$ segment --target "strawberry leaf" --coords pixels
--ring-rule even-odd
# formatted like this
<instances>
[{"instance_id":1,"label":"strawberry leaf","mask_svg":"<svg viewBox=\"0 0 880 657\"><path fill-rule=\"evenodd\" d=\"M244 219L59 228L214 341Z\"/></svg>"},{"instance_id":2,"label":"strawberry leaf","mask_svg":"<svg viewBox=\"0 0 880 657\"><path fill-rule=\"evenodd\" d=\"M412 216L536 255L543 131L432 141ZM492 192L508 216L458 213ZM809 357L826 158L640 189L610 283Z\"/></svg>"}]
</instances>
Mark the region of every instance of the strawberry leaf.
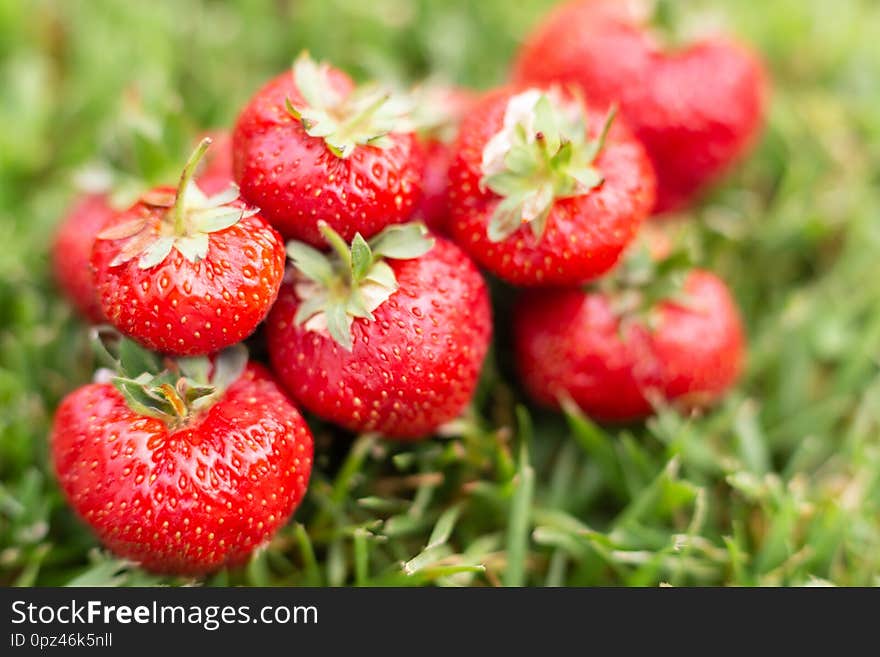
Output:
<instances>
[{"instance_id":1,"label":"strawberry leaf","mask_svg":"<svg viewBox=\"0 0 880 657\"><path fill-rule=\"evenodd\" d=\"M546 228L547 221L552 207L552 201L545 204L541 210L528 223L533 235L537 240L541 239Z\"/></svg>"},{"instance_id":2,"label":"strawberry leaf","mask_svg":"<svg viewBox=\"0 0 880 657\"><path fill-rule=\"evenodd\" d=\"M312 296L310 296L301 301L294 318L294 323L299 326L319 313L323 313L328 303L328 297L326 293L322 292L317 292Z\"/></svg>"},{"instance_id":3,"label":"strawberry leaf","mask_svg":"<svg viewBox=\"0 0 880 657\"><path fill-rule=\"evenodd\" d=\"M620 318L622 327L638 319L651 329L656 328L657 316L656 309L660 304L671 302L687 307L689 300L685 288L685 283L694 266L693 255L687 245L681 244L662 257L655 257L644 240L629 249L622 261L612 273L597 283L589 285L586 289L597 289L608 296L614 313Z\"/></svg>"},{"instance_id":4,"label":"strawberry leaf","mask_svg":"<svg viewBox=\"0 0 880 657\"><path fill-rule=\"evenodd\" d=\"M329 68L326 63L319 64L312 60L308 51L302 51L293 64L293 76L300 93L311 108L324 109L335 106L341 99L332 86L329 79Z\"/></svg>"},{"instance_id":5,"label":"strawberry leaf","mask_svg":"<svg viewBox=\"0 0 880 657\"><path fill-rule=\"evenodd\" d=\"M517 231L522 224L522 207L524 200L521 196L512 195L503 199L498 203L488 224L488 236L491 242L499 242L505 239Z\"/></svg>"},{"instance_id":6,"label":"strawberry leaf","mask_svg":"<svg viewBox=\"0 0 880 657\"><path fill-rule=\"evenodd\" d=\"M240 196L240 191L238 185L235 183L230 183L228 187L222 191L214 195L207 198L205 203L208 208L219 208L230 204L237 200Z\"/></svg>"},{"instance_id":7,"label":"strawberry leaf","mask_svg":"<svg viewBox=\"0 0 880 657\"><path fill-rule=\"evenodd\" d=\"M248 359L247 349L241 344L222 351L212 362L206 357L183 358L161 362L158 356L113 330L101 328L93 332L93 338L106 362L112 365L117 375L107 379L123 396L130 409L139 414L160 419L172 428L180 427L196 412L208 408L244 372Z\"/></svg>"},{"instance_id":8,"label":"strawberry leaf","mask_svg":"<svg viewBox=\"0 0 880 657\"><path fill-rule=\"evenodd\" d=\"M175 238L172 236L162 236L155 240L142 253L138 261L139 268L144 269L148 269L164 261L175 244Z\"/></svg>"},{"instance_id":9,"label":"strawberry leaf","mask_svg":"<svg viewBox=\"0 0 880 657\"><path fill-rule=\"evenodd\" d=\"M358 232L354 238L351 248L351 268L353 280L358 281L364 278L364 277L371 267L373 262L373 255L370 246Z\"/></svg>"},{"instance_id":10,"label":"strawberry leaf","mask_svg":"<svg viewBox=\"0 0 880 657\"><path fill-rule=\"evenodd\" d=\"M485 186L489 188L497 194L506 197L525 194L529 192L531 187L531 183L525 180L519 173L509 170L495 174L485 180Z\"/></svg>"},{"instance_id":11,"label":"strawberry leaf","mask_svg":"<svg viewBox=\"0 0 880 657\"><path fill-rule=\"evenodd\" d=\"M209 246L209 234L224 230L257 213L256 208L244 208L236 202L240 194L236 185L208 198L191 180L198 163L210 144L210 139L203 139L187 162L175 193L153 190L141 196L140 202L149 208L147 215L109 227L97 234L100 240L127 240L110 263L111 267L119 266L138 256L138 268L149 269L165 261L173 248L193 264L207 257Z\"/></svg>"},{"instance_id":12,"label":"strawberry leaf","mask_svg":"<svg viewBox=\"0 0 880 657\"><path fill-rule=\"evenodd\" d=\"M245 210L236 208L224 207L218 207L192 213L195 223L195 227L199 232L206 233L218 232L234 225L239 222L242 218L252 216L257 213L257 209Z\"/></svg>"},{"instance_id":13,"label":"strawberry leaf","mask_svg":"<svg viewBox=\"0 0 880 657\"><path fill-rule=\"evenodd\" d=\"M347 311L347 304L335 302L330 304L325 310L327 326L328 331L333 339L340 345L348 351L351 351L353 347L352 338L350 332L350 320Z\"/></svg>"},{"instance_id":14,"label":"strawberry leaf","mask_svg":"<svg viewBox=\"0 0 880 657\"><path fill-rule=\"evenodd\" d=\"M214 364L214 370L210 382L216 389L222 391L226 389L240 377L244 371L248 361L248 353L247 349L244 345L238 344L222 351L216 358Z\"/></svg>"},{"instance_id":15,"label":"strawberry leaf","mask_svg":"<svg viewBox=\"0 0 880 657\"><path fill-rule=\"evenodd\" d=\"M374 317L370 310L368 309L360 288L354 288L348 297L346 307L346 313L352 317L363 318L373 321Z\"/></svg>"},{"instance_id":16,"label":"strawberry leaf","mask_svg":"<svg viewBox=\"0 0 880 657\"><path fill-rule=\"evenodd\" d=\"M286 252L293 262L294 266L303 274L310 279L318 283L327 283L333 277L333 268L330 261L325 254L304 243L296 241L289 241L286 247Z\"/></svg>"},{"instance_id":17,"label":"strawberry leaf","mask_svg":"<svg viewBox=\"0 0 880 657\"><path fill-rule=\"evenodd\" d=\"M369 281L390 289L396 289L397 284L395 274L389 265L383 261L379 261L374 263L370 270L364 278L365 281Z\"/></svg>"},{"instance_id":18,"label":"strawberry leaf","mask_svg":"<svg viewBox=\"0 0 880 657\"><path fill-rule=\"evenodd\" d=\"M111 381L114 386L123 396L130 409L139 414L160 419L176 415L174 407L165 397L152 394L146 385L138 381L121 377L116 377Z\"/></svg>"},{"instance_id":19,"label":"strawberry leaf","mask_svg":"<svg viewBox=\"0 0 880 657\"><path fill-rule=\"evenodd\" d=\"M454 139L458 124L471 103L468 95L452 92L449 87L436 80L430 80L418 85L410 92L410 99L413 104L409 117L413 129L426 139L434 139L446 144L451 143Z\"/></svg>"},{"instance_id":20,"label":"strawberry leaf","mask_svg":"<svg viewBox=\"0 0 880 657\"><path fill-rule=\"evenodd\" d=\"M136 234L126 242L112 261L109 266L114 267L123 264L136 257L150 247L158 237L148 226L145 226L140 233Z\"/></svg>"},{"instance_id":21,"label":"strawberry leaf","mask_svg":"<svg viewBox=\"0 0 880 657\"><path fill-rule=\"evenodd\" d=\"M434 246L435 240L428 235L427 228L421 223L409 223L407 224L389 226L372 239L370 243L375 257L385 257L395 259L410 259L419 257L425 254Z\"/></svg>"},{"instance_id":22,"label":"strawberry leaf","mask_svg":"<svg viewBox=\"0 0 880 657\"><path fill-rule=\"evenodd\" d=\"M578 188L585 190L589 190L601 185L604 180L603 176L593 167L587 167L583 169L569 169L568 173L577 183Z\"/></svg>"},{"instance_id":23,"label":"strawberry leaf","mask_svg":"<svg viewBox=\"0 0 880 657\"><path fill-rule=\"evenodd\" d=\"M557 113L547 95L542 94L538 100L534 107L534 129L536 132L536 138L544 141L545 147L551 153L555 152L559 149L563 138L560 132L560 122L557 117Z\"/></svg>"},{"instance_id":24,"label":"strawberry leaf","mask_svg":"<svg viewBox=\"0 0 880 657\"><path fill-rule=\"evenodd\" d=\"M176 387L177 392L188 406L193 407L194 403L200 402L200 405L204 405L208 400L214 396L217 391L216 386L205 384L199 384L186 378L180 378Z\"/></svg>"},{"instance_id":25,"label":"strawberry leaf","mask_svg":"<svg viewBox=\"0 0 880 657\"><path fill-rule=\"evenodd\" d=\"M204 259L207 257L209 246L209 237L207 233L194 233L194 234L176 238L173 245L187 260L194 263Z\"/></svg>"},{"instance_id":26,"label":"strawberry leaf","mask_svg":"<svg viewBox=\"0 0 880 657\"><path fill-rule=\"evenodd\" d=\"M211 367L209 359L203 356L187 357L177 359L177 364L180 371L184 376L196 382L205 383L209 382L209 374Z\"/></svg>"},{"instance_id":27,"label":"strawberry leaf","mask_svg":"<svg viewBox=\"0 0 880 657\"><path fill-rule=\"evenodd\" d=\"M159 368L159 361L155 354L141 346L132 340L124 338L119 338L118 343L118 366L121 373L125 376L132 377L136 377L145 373L155 373Z\"/></svg>"},{"instance_id":28,"label":"strawberry leaf","mask_svg":"<svg viewBox=\"0 0 880 657\"><path fill-rule=\"evenodd\" d=\"M563 99L555 89L545 93L533 88L509 98L502 129L487 141L482 158L483 175L479 184L502 197L489 222L487 232L490 241L496 242L508 238L524 224L529 223L533 234L540 239L545 231L546 223L555 200L585 194L602 183L601 174L592 164L602 146L614 115L610 113L598 138L590 141L587 134L586 118L580 103Z\"/></svg>"},{"instance_id":29,"label":"strawberry leaf","mask_svg":"<svg viewBox=\"0 0 880 657\"><path fill-rule=\"evenodd\" d=\"M144 228L146 221L144 218L138 218L108 227L101 231L97 235L97 239L106 240L114 240L125 239L137 234Z\"/></svg>"},{"instance_id":30,"label":"strawberry leaf","mask_svg":"<svg viewBox=\"0 0 880 657\"><path fill-rule=\"evenodd\" d=\"M288 251L299 279L293 285L300 302L294 318L295 323L315 331L326 331L339 344L347 350L352 349L351 327L354 317L367 321L374 321L373 311L382 305L398 288L394 271L383 258L408 259L422 256L433 247L434 241L422 224L395 225L387 228L368 243L359 233L349 246L326 222L319 222L319 228L333 250L330 254L324 254L309 246L298 242L288 243Z\"/></svg>"},{"instance_id":31,"label":"strawberry leaf","mask_svg":"<svg viewBox=\"0 0 880 657\"><path fill-rule=\"evenodd\" d=\"M289 98L285 100L286 109L294 119L300 121L307 134L324 140L327 147L335 156L344 159L349 157L359 145L368 145L379 148L387 148L392 142L385 137L393 131L410 132L413 125L408 116L415 106L411 99L393 94L387 90L375 85L358 87L346 95L342 95L334 88L328 64L316 64L305 51L298 56L293 66L293 78L303 102L298 104Z\"/></svg>"},{"instance_id":32,"label":"strawberry leaf","mask_svg":"<svg viewBox=\"0 0 880 657\"><path fill-rule=\"evenodd\" d=\"M534 150L528 144L520 143L512 146L504 159L504 163L507 169L493 176L493 185L497 182L501 182L509 178L517 182L517 189L522 189L530 176L531 176L539 169L539 162L536 160Z\"/></svg>"}]
</instances>

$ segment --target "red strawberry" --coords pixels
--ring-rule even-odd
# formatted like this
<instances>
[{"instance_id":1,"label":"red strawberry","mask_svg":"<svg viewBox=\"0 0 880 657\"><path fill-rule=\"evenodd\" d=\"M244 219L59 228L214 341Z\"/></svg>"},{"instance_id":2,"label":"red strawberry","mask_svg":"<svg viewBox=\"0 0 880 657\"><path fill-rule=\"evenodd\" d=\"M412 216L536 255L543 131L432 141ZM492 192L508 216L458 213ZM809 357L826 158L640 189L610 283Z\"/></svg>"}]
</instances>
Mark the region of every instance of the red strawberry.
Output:
<instances>
[{"instance_id":1,"label":"red strawberry","mask_svg":"<svg viewBox=\"0 0 880 657\"><path fill-rule=\"evenodd\" d=\"M599 420L620 421L637 419L652 414L654 398L690 407L705 406L718 399L733 383L740 372L744 349L742 330L738 312L727 288L721 280L708 272L692 270L684 282L684 301L665 300L655 306L649 323L636 318L621 320L618 304L621 297L603 292L586 292L575 288L528 293L519 301L514 318L515 355L525 388L537 402L558 408L559 395L568 394L583 411Z\"/></svg>"},{"instance_id":2,"label":"red strawberry","mask_svg":"<svg viewBox=\"0 0 880 657\"><path fill-rule=\"evenodd\" d=\"M70 504L106 546L119 555L155 572L196 575L241 563L283 525L303 498L312 465L312 436L302 417L262 365L249 365L242 374L242 367L223 369L231 384L225 390L199 385L185 378L176 384L123 379L81 387L66 397L57 411L51 436L51 451L57 478Z\"/></svg>"},{"instance_id":3,"label":"red strawberry","mask_svg":"<svg viewBox=\"0 0 880 657\"><path fill-rule=\"evenodd\" d=\"M449 168L453 156L452 147L459 123L475 101L473 94L465 89L428 85L416 91L417 102L414 117L425 154L425 168L423 174L423 194L413 214L414 218L424 221L428 228L436 232L445 233L449 212L447 194L449 179Z\"/></svg>"},{"instance_id":4,"label":"red strawberry","mask_svg":"<svg viewBox=\"0 0 880 657\"><path fill-rule=\"evenodd\" d=\"M451 241L424 239L424 226L412 224L387 228L368 244L357 234L350 249L326 224L321 227L337 252L329 258L304 244L293 242L287 247L295 266L293 281L284 285L267 323L268 347L273 368L290 393L309 411L353 431L376 431L393 438L410 439L428 435L440 425L457 417L472 397L491 335L491 314L486 285L472 262Z\"/></svg>"},{"instance_id":5,"label":"red strawberry","mask_svg":"<svg viewBox=\"0 0 880 657\"><path fill-rule=\"evenodd\" d=\"M89 260L96 235L113 216L114 212L103 194L91 194L82 197L66 216L58 227L52 249L52 256L54 273L57 283L80 314L91 323L99 323L105 320L92 277Z\"/></svg>"},{"instance_id":6,"label":"red strawberry","mask_svg":"<svg viewBox=\"0 0 880 657\"><path fill-rule=\"evenodd\" d=\"M613 266L654 203L654 175L643 149L619 122L584 109L578 99L565 97L558 90L520 90L503 89L488 93L462 122L450 174L451 231L458 244L488 270L510 283L525 286L574 285L602 274Z\"/></svg>"},{"instance_id":7,"label":"red strawberry","mask_svg":"<svg viewBox=\"0 0 880 657\"><path fill-rule=\"evenodd\" d=\"M452 153L449 144L436 139L426 139L423 144L425 156L425 167L423 175L424 194L412 216L424 221L428 228L441 234L446 233L446 224L448 220L448 202L447 195L449 166L452 159Z\"/></svg>"},{"instance_id":8,"label":"red strawberry","mask_svg":"<svg viewBox=\"0 0 880 657\"><path fill-rule=\"evenodd\" d=\"M579 0L558 8L542 23L521 51L514 72L515 79L522 84L545 84L553 82L573 82L579 84L592 104L619 103L621 114L647 149L658 175L657 213L682 206L746 152L760 130L766 107L766 77L761 62L744 47L725 38L709 38L673 52L660 47L640 21L605 2Z\"/></svg>"},{"instance_id":9,"label":"red strawberry","mask_svg":"<svg viewBox=\"0 0 880 657\"><path fill-rule=\"evenodd\" d=\"M408 219L421 193L423 155L404 115L407 105L376 87L355 88L348 76L326 64L318 65L302 54L292 69L267 83L241 112L233 134L234 170L244 198L260 208L262 213L283 235L319 246L324 243L316 223L323 218L348 241L358 232L368 238L388 225Z\"/></svg>"},{"instance_id":10,"label":"red strawberry","mask_svg":"<svg viewBox=\"0 0 880 657\"><path fill-rule=\"evenodd\" d=\"M118 215L99 235L90 258L104 313L115 327L151 349L171 354L186 355L211 353L238 342L250 335L264 318L275 299L283 277L285 255L281 238L261 216L238 200L236 187L207 198L190 179L194 168L209 142L205 139L189 161L178 189L158 188L143 196L134 206Z\"/></svg>"},{"instance_id":11,"label":"red strawberry","mask_svg":"<svg viewBox=\"0 0 880 657\"><path fill-rule=\"evenodd\" d=\"M197 183L199 187L205 194L210 195L216 194L228 189L233 180L232 147L232 136L227 130L211 130L202 134L200 139L209 138L212 142L212 147L206 154L197 177Z\"/></svg>"}]
</instances>

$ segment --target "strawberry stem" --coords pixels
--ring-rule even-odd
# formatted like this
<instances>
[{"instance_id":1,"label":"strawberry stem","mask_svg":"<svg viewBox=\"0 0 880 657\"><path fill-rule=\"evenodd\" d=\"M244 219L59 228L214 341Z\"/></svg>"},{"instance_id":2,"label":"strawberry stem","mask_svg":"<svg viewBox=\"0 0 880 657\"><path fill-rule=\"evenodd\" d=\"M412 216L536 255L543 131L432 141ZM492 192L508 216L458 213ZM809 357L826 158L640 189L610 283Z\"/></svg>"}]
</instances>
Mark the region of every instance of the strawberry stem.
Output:
<instances>
[{"instance_id":1,"label":"strawberry stem","mask_svg":"<svg viewBox=\"0 0 880 657\"><path fill-rule=\"evenodd\" d=\"M168 383L164 383L159 386L159 388L173 408L177 417L181 420L185 420L190 412L187 406L175 387Z\"/></svg>"},{"instance_id":2,"label":"strawberry stem","mask_svg":"<svg viewBox=\"0 0 880 657\"><path fill-rule=\"evenodd\" d=\"M185 201L186 191L192 179L198 164L213 141L210 137L205 137L199 143L187 161L182 173L177 189L177 193L173 210L174 224L174 228L176 235L183 236L187 234L187 228L185 220Z\"/></svg>"},{"instance_id":3,"label":"strawberry stem","mask_svg":"<svg viewBox=\"0 0 880 657\"><path fill-rule=\"evenodd\" d=\"M603 149L611 127L616 117L618 110L619 109L616 103L610 106L602 127L601 131L596 141L597 145L596 150L597 154Z\"/></svg>"},{"instance_id":4,"label":"strawberry stem","mask_svg":"<svg viewBox=\"0 0 880 657\"><path fill-rule=\"evenodd\" d=\"M384 93L377 96L370 104L357 114L340 123L337 135L334 135L338 140L343 142L350 139L352 135L356 135L358 130L369 126L369 123L378 110L389 101L390 97L389 93ZM337 155L341 156L344 153L340 150ZM376 134L377 137L382 135Z\"/></svg>"},{"instance_id":5,"label":"strawberry stem","mask_svg":"<svg viewBox=\"0 0 880 657\"><path fill-rule=\"evenodd\" d=\"M351 252L350 247L340 235L328 224L322 220L318 224L319 229L322 234L328 243L337 253L345 265L346 270L350 270L351 264Z\"/></svg>"}]
</instances>

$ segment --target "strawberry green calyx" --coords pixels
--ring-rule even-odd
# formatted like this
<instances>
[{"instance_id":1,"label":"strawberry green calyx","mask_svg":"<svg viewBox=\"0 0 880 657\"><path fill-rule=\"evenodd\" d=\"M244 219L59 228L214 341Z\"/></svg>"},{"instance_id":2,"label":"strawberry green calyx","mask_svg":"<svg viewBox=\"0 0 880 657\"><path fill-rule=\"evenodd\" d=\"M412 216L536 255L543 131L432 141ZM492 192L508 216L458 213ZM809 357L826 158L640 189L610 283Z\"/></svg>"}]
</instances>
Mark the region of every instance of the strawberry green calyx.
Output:
<instances>
[{"instance_id":1,"label":"strawberry green calyx","mask_svg":"<svg viewBox=\"0 0 880 657\"><path fill-rule=\"evenodd\" d=\"M200 357L160 360L156 354L113 332L97 333L102 357L111 362L116 373L109 381L123 396L130 409L139 414L160 419L171 429L180 427L197 414L208 409L243 372L248 360L247 349L242 345L237 345L222 352L212 361L206 357Z\"/></svg>"},{"instance_id":2,"label":"strawberry green calyx","mask_svg":"<svg viewBox=\"0 0 880 657\"><path fill-rule=\"evenodd\" d=\"M292 241L288 243L287 250L298 276L294 284L296 292L301 302L294 319L295 323L313 331L326 331L341 346L350 352L353 347L351 328L354 318L374 321L373 312L398 289L395 273L384 259L411 259L421 257L433 247L434 241L423 224L415 223L390 226L367 242L358 232L349 246L326 222L319 222L319 228L333 251L329 254L323 253L302 242Z\"/></svg>"},{"instance_id":3,"label":"strawberry green calyx","mask_svg":"<svg viewBox=\"0 0 880 657\"><path fill-rule=\"evenodd\" d=\"M661 257L652 254L648 244L641 242L632 247L613 273L598 282L587 286L587 291L600 291L609 297L614 312L624 323L638 319L651 329L656 328L657 320L656 308L663 303L672 302L686 307L690 301L685 290L685 283L694 266L692 252L684 245L679 245Z\"/></svg>"},{"instance_id":4,"label":"strawberry green calyx","mask_svg":"<svg viewBox=\"0 0 880 657\"><path fill-rule=\"evenodd\" d=\"M579 100L566 101L554 90L546 92L530 89L512 97L508 102L501 130L488 141L483 151L481 185L503 197L489 222L488 235L491 241L498 242L510 236L524 224L528 224L536 238L540 239L546 227L546 221L555 200L585 194L603 182L603 177L593 162L602 148L615 115L615 108L610 110L600 134L594 139L589 139L583 105Z\"/></svg>"},{"instance_id":5,"label":"strawberry green calyx","mask_svg":"<svg viewBox=\"0 0 880 657\"><path fill-rule=\"evenodd\" d=\"M408 117L412 104L409 99L374 84L360 86L347 94L339 93L333 86L330 79L330 66L325 63L317 63L304 51L296 60L293 66L294 81L304 102L296 105L288 98L286 102L287 111L297 120L301 122L307 134L314 137L323 138L328 148L338 157L344 159L350 156L358 145L367 145L382 148L392 145L388 135L393 132L410 130Z\"/></svg>"},{"instance_id":6,"label":"strawberry green calyx","mask_svg":"<svg viewBox=\"0 0 880 657\"><path fill-rule=\"evenodd\" d=\"M245 218L256 214L259 210L240 207L234 203L239 197L239 190L234 184L224 191L209 197L200 190L193 180L193 175L200 160L213 140L205 138L198 145L184 167L176 192L154 191L144 194L140 201L146 208L161 210L162 217L159 223L149 221L146 215L107 228L98 234L97 238L104 240L128 240L110 264L112 268L138 257L138 268L147 269L162 263L174 248L190 262L196 262L207 257L210 234L226 229Z\"/></svg>"},{"instance_id":7,"label":"strawberry green calyx","mask_svg":"<svg viewBox=\"0 0 880 657\"><path fill-rule=\"evenodd\" d=\"M410 97L412 101L412 110L410 114L411 127L424 139L435 139L447 144L452 142L456 134L458 125L467 108L468 96L462 93L456 95L448 86L436 81L427 80L410 90Z\"/></svg>"},{"instance_id":8,"label":"strawberry green calyx","mask_svg":"<svg viewBox=\"0 0 880 657\"><path fill-rule=\"evenodd\" d=\"M187 233L186 216L186 195L195 171L200 161L213 141L206 136L198 145L187 161L181 175L173 208L174 229L175 235L182 236Z\"/></svg>"}]
</instances>

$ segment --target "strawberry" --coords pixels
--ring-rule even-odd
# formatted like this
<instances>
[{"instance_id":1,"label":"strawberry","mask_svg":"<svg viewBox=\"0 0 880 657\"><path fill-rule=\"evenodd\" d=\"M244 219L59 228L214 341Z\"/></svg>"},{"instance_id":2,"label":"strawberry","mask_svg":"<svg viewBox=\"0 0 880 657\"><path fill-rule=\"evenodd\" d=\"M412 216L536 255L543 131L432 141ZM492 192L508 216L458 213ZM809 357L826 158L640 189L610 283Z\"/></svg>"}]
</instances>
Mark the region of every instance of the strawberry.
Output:
<instances>
[{"instance_id":1,"label":"strawberry","mask_svg":"<svg viewBox=\"0 0 880 657\"><path fill-rule=\"evenodd\" d=\"M410 105L375 86L355 87L346 74L325 64L317 64L304 53L296 60L293 69L274 78L259 91L240 114L233 135L234 174L245 199L260 208L262 213L284 236L320 246L324 243L316 222L324 219L348 241L358 232L368 238L390 224L403 222L410 216L421 193L423 155L406 115Z\"/></svg>"},{"instance_id":2,"label":"strawberry","mask_svg":"<svg viewBox=\"0 0 880 657\"><path fill-rule=\"evenodd\" d=\"M82 197L73 207L62 221L56 232L51 252L55 278L58 284L76 309L85 319L92 323L106 322L92 277L89 261L95 237L115 213L104 194L90 194Z\"/></svg>"},{"instance_id":3,"label":"strawberry","mask_svg":"<svg viewBox=\"0 0 880 657\"><path fill-rule=\"evenodd\" d=\"M96 383L80 387L65 398L57 410L51 435L51 454L59 485L76 512L114 553L159 573L198 575L243 562L253 550L267 542L291 515L303 497L310 474L313 452L312 436L304 420L264 367L246 363L246 352L237 349L221 355L211 368L207 359L186 359L157 377L115 378L112 383ZM198 379L213 368L211 384Z\"/></svg>"},{"instance_id":4,"label":"strawberry","mask_svg":"<svg viewBox=\"0 0 880 657\"><path fill-rule=\"evenodd\" d=\"M416 108L413 114L425 155L425 168L423 174L423 194L412 216L424 222L431 231L445 233L449 210L447 197L449 167L453 156L452 147L459 123L475 101L474 95L465 89L428 84L416 90Z\"/></svg>"},{"instance_id":5,"label":"strawberry","mask_svg":"<svg viewBox=\"0 0 880 657\"><path fill-rule=\"evenodd\" d=\"M538 403L557 408L561 397L569 396L584 412L602 421L631 421L652 414L655 402L672 402L687 408L705 407L718 399L735 381L741 369L744 348L741 322L735 305L725 284L711 273L693 269L678 280L679 293L653 294L667 299L647 299L631 284L623 289L586 291L576 288L528 293L519 301L513 317L515 356L525 389ZM633 313L633 302L642 304L647 313Z\"/></svg>"},{"instance_id":6,"label":"strawberry","mask_svg":"<svg viewBox=\"0 0 880 657\"><path fill-rule=\"evenodd\" d=\"M446 224L448 220L448 204L447 195L449 166L452 158L452 154L449 144L439 140L429 138L424 141L423 146L425 157L425 168L423 174L424 193L412 216L423 221L433 231L442 234L446 233Z\"/></svg>"},{"instance_id":7,"label":"strawberry","mask_svg":"<svg viewBox=\"0 0 880 657\"><path fill-rule=\"evenodd\" d=\"M129 209L119 214L98 236L91 258L97 288L107 319L122 332L154 350L181 356L211 353L238 342L250 335L264 318L275 299L283 277L285 255L283 243L276 231L254 210L239 201L236 187L207 198L191 179L195 167L211 140L201 142L186 166L177 190L159 187L146 194Z\"/></svg>"},{"instance_id":8,"label":"strawberry","mask_svg":"<svg viewBox=\"0 0 880 657\"><path fill-rule=\"evenodd\" d=\"M472 262L453 243L441 238L427 239L424 225L391 226L368 242L357 233L350 247L326 223L320 226L335 252L328 256L298 241L287 245L294 264L291 281L285 284L267 322L267 339L272 368L295 399L308 410L351 431L377 431L390 438L411 439L427 436L442 424L457 417L472 397L491 335L491 314L486 285Z\"/></svg>"},{"instance_id":9,"label":"strawberry","mask_svg":"<svg viewBox=\"0 0 880 657\"><path fill-rule=\"evenodd\" d=\"M613 7L615 3L579 0L559 7L541 24L520 52L513 75L520 84L577 83L593 104L619 103L621 114L645 146L653 162L658 178L657 213L677 209L689 202L704 187L717 178L748 150L759 132L766 109L766 75L759 60L743 46L727 38L712 37L673 51L660 47L640 19Z\"/></svg>"},{"instance_id":10,"label":"strawberry","mask_svg":"<svg viewBox=\"0 0 880 657\"><path fill-rule=\"evenodd\" d=\"M510 283L523 286L545 286L577 284L601 275L613 266L654 203L654 175L644 151L610 112L604 117L584 107L579 99L554 89L529 88L524 90L502 89L489 93L475 106L461 124L450 175L451 232L457 243L485 268Z\"/></svg>"},{"instance_id":11,"label":"strawberry","mask_svg":"<svg viewBox=\"0 0 880 657\"><path fill-rule=\"evenodd\" d=\"M226 190L233 182L232 149L232 135L227 131L218 129L205 132L200 136L199 141L206 138L212 139L212 146L205 156L197 176L197 183L202 192L210 196Z\"/></svg>"}]
</instances>

